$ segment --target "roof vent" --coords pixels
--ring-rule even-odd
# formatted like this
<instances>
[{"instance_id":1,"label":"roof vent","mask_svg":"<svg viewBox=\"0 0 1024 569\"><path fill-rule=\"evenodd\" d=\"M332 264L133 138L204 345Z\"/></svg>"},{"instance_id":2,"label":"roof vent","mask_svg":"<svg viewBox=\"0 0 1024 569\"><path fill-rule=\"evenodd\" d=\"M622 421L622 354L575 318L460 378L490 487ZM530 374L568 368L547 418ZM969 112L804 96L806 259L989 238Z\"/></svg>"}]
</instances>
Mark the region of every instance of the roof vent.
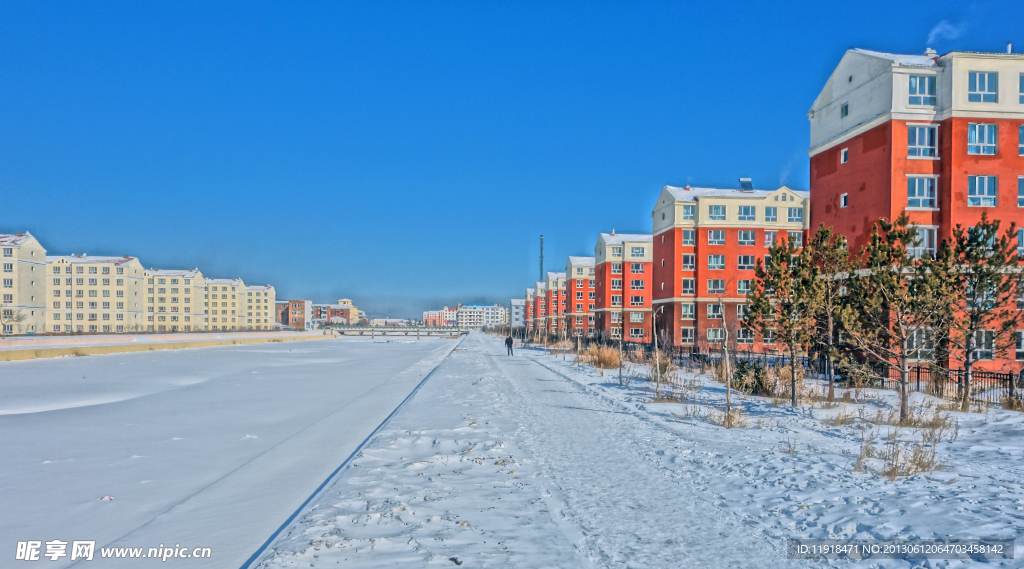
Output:
<instances>
[{"instance_id":1,"label":"roof vent","mask_svg":"<svg viewBox=\"0 0 1024 569\"><path fill-rule=\"evenodd\" d=\"M691 189L690 185L688 184L687 184L684 189L686 191L690 191Z\"/></svg>"},{"instance_id":2,"label":"roof vent","mask_svg":"<svg viewBox=\"0 0 1024 569\"><path fill-rule=\"evenodd\" d=\"M611 232L611 236L615 236L616 235L614 227Z\"/></svg>"},{"instance_id":3,"label":"roof vent","mask_svg":"<svg viewBox=\"0 0 1024 569\"><path fill-rule=\"evenodd\" d=\"M935 57L938 53L933 49L929 47L925 49L924 55L927 57Z\"/></svg>"},{"instance_id":4,"label":"roof vent","mask_svg":"<svg viewBox=\"0 0 1024 569\"><path fill-rule=\"evenodd\" d=\"M741 191L753 191L752 182L751 178L739 178L739 185Z\"/></svg>"},{"instance_id":5,"label":"roof vent","mask_svg":"<svg viewBox=\"0 0 1024 569\"><path fill-rule=\"evenodd\" d=\"M1007 42L1007 54L1012 54L1012 42L1008 41Z\"/></svg>"}]
</instances>

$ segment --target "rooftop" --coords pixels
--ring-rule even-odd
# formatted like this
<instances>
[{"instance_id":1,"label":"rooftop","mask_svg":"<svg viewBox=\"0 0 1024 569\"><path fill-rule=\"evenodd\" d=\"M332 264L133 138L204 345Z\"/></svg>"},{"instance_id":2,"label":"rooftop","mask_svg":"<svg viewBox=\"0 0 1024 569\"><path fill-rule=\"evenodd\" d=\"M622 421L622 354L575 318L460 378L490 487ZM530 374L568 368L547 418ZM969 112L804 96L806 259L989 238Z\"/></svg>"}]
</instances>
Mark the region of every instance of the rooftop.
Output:
<instances>
[{"instance_id":1,"label":"rooftop","mask_svg":"<svg viewBox=\"0 0 1024 569\"><path fill-rule=\"evenodd\" d=\"M19 246L33 236L27 232L23 234L0 234L0 245L7 246Z\"/></svg>"},{"instance_id":2,"label":"rooftop","mask_svg":"<svg viewBox=\"0 0 1024 569\"><path fill-rule=\"evenodd\" d=\"M193 278L197 277L200 273L198 269L171 270L159 269L151 269L147 271L150 275L159 276L175 276Z\"/></svg>"},{"instance_id":3,"label":"rooftop","mask_svg":"<svg viewBox=\"0 0 1024 569\"><path fill-rule=\"evenodd\" d=\"M895 54L875 51L858 48L856 48L849 51L863 55L877 58L890 60L898 65L925 67L938 67L937 63L938 55L911 55Z\"/></svg>"},{"instance_id":4,"label":"rooftop","mask_svg":"<svg viewBox=\"0 0 1024 569\"><path fill-rule=\"evenodd\" d=\"M600 236L603 241L607 244L622 244L626 242L653 242L653 236L649 234L613 234L601 233Z\"/></svg>"},{"instance_id":5,"label":"rooftop","mask_svg":"<svg viewBox=\"0 0 1024 569\"><path fill-rule=\"evenodd\" d=\"M692 187L688 186L682 188L666 185L665 188L673 197L679 201L695 201L702 197L731 198L765 198L782 189L785 189L800 197L805 199L809 198L809 192L792 190L784 186L775 190L749 190Z\"/></svg>"},{"instance_id":6,"label":"rooftop","mask_svg":"<svg viewBox=\"0 0 1024 569\"><path fill-rule=\"evenodd\" d=\"M589 257L569 256L569 262L574 266L595 266L595 257Z\"/></svg>"},{"instance_id":7,"label":"rooftop","mask_svg":"<svg viewBox=\"0 0 1024 569\"><path fill-rule=\"evenodd\" d=\"M242 286L243 283L241 279L236 278L234 279L205 279L206 284L211 285L221 285Z\"/></svg>"},{"instance_id":8,"label":"rooftop","mask_svg":"<svg viewBox=\"0 0 1024 569\"><path fill-rule=\"evenodd\" d=\"M93 263L102 264L109 263L117 265L126 265L137 259L127 255L123 257L101 256L96 256L90 257L85 254L82 255L46 256L46 262L55 262L64 261L70 263Z\"/></svg>"}]
</instances>

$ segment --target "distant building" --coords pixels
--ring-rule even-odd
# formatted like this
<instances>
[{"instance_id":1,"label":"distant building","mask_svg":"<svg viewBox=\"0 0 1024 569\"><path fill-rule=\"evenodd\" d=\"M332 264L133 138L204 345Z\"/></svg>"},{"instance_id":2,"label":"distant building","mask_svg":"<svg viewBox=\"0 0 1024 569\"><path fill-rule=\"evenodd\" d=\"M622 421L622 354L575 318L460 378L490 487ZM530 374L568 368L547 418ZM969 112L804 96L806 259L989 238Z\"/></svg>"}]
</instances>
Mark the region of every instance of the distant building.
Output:
<instances>
[{"instance_id":1,"label":"distant building","mask_svg":"<svg viewBox=\"0 0 1024 569\"><path fill-rule=\"evenodd\" d=\"M297 330L305 330L313 328L313 303L309 300L288 300L275 302L277 323L283 326L289 326Z\"/></svg>"},{"instance_id":2,"label":"distant building","mask_svg":"<svg viewBox=\"0 0 1024 569\"><path fill-rule=\"evenodd\" d=\"M262 330L274 330L276 321L276 289L270 285L246 286L245 329Z\"/></svg>"},{"instance_id":3,"label":"distant building","mask_svg":"<svg viewBox=\"0 0 1024 569\"><path fill-rule=\"evenodd\" d=\"M202 272L197 269L171 270L160 269L145 270L146 286L146 330L152 332L182 332L203 331L207 329L206 312L206 282Z\"/></svg>"},{"instance_id":4,"label":"distant building","mask_svg":"<svg viewBox=\"0 0 1024 569\"><path fill-rule=\"evenodd\" d=\"M535 304L535 288L527 288L525 291L525 310L524 319L527 330L535 329L535 320L534 316Z\"/></svg>"},{"instance_id":5,"label":"distant building","mask_svg":"<svg viewBox=\"0 0 1024 569\"><path fill-rule=\"evenodd\" d=\"M621 338L627 341L651 342L651 280L653 251L651 234L613 234L600 234L595 250L596 282L595 324L597 333L615 339Z\"/></svg>"},{"instance_id":6,"label":"distant building","mask_svg":"<svg viewBox=\"0 0 1024 569\"><path fill-rule=\"evenodd\" d=\"M45 306L47 290L46 280L51 277L46 274L46 251L32 235L25 233L0 235L0 245L2 268L2 300L0 308L3 312L2 324L4 334L42 333L46 331ZM63 309L62 302L53 297L54 308ZM62 331L61 324L55 321L53 325L56 331ZM13 322L15 315L19 315L20 322Z\"/></svg>"},{"instance_id":7,"label":"distant building","mask_svg":"<svg viewBox=\"0 0 1024 569\"><path fill-rule=\"evenodd\" d=\"M244 318L240 315L245 311L240 307L245 304L240 301L245 297L246 287L242 279L206 279L207 306L209 326L210 331L238 331L244 324Z\"/></svg>"},{"instance_id":8,"label":"distant building","mask_svg":"<svg viewBox=\"0 0 1024 569\"><path fill-rule=\"evenodd\" d=\"M508 310L499 304L466 304L460 303L457 308L456 319L457 325L461 327L471 327L473 328L506 324L508 321Z\"/></svg>"},{"instance_id":9,"label":"distant building","mask_svg":"<svg viewBox=\"0 0 1024 569\"><path fill-rule=\"evenodd\" d=\"M521 328L526 326L526 299L510 299L509 324L514 328L518 327Z\"/></svg>"},{"instance_id":10,"label":"distant building","mask_svg":"<svg viewBox=\"0 0 1024 569\"><path fill-rule=\"evenodd\" d=\"M50 318L52 329L55 333L114 333L146 330L143 305L144 299L147 308L153 306L151 290L144 296L144 269L136 257L127 256L121 257L89 256L84 255L47 256L47 297L54 303Z\"/></svg>"},{"instance_id":11,"label":"distant building","mask_svg":"<svg viewBox=\"0 0 1024 569\"><path fill-rule=\"evenodd\" d=\"M594 327L595 285L595 257L587 257L569 256L566 267L565 293L567 305L565 316L568 331L570 336L591 336Z\"/></svg>"}]
</instances>

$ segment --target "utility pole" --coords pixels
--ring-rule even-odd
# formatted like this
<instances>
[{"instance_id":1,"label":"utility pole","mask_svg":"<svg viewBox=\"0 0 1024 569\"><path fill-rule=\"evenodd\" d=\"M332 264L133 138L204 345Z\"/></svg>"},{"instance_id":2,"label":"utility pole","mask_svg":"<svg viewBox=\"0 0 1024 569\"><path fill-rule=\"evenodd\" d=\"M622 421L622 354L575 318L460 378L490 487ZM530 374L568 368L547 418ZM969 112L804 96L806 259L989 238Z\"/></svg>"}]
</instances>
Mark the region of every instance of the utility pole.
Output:
<instances>
[{"instance_id":1,"label":"utility pole","mask_svg":"<svg viewBox=\"0 0 1024 569\"><path fill-rule=\"evenodd\" d=\"M544 237L542 234L540 237L540 246L539 269L539 277L538 281L543 283L544 279Z\"/></svg>"}]
</instances>

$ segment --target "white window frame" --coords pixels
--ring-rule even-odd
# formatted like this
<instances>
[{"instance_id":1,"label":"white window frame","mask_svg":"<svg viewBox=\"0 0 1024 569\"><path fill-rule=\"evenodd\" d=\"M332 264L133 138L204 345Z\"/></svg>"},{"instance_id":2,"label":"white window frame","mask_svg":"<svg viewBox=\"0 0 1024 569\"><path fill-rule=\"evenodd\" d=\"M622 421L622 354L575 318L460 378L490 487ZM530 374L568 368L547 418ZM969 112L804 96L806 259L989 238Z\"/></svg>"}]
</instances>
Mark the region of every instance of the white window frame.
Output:
<instances>
[{"instance_id":1,"label":"white window frame","mask_svg":"<svg viewBox=\"0 0 1024 569\"><path fill-rule=\"evenodd\" d=\"M750 279L741 279L737 281L737 294L742 296L746 296L749 292L751 288L749 284L753 281Z\"/></svg>"},{"instance_id":2,"label":"white window frame","mask_svg":"<svg viewBox=\"0 0 1024 569\"><path fill-rule=\"evenodd\" d=\"M709 230L707 236L708 234L708 245L726 245L726 234L725 230Z\"/></svg>"},{"instance_id":3,"label":"white window frame","mask_svg":"<svg viewBox=\"0 0 1024 569\"><path fill-rule=\"evenodd\" d=\"M917 159L934 159L938 157L938 147L937 140L938 126L933 124L922 124L908 123L907 134L908 145L907 154L908 158ZM922 135L924 135L925 140L921 142Z\"/></svg>"},{"instance_id":4,"label":"white window frame","mask_svg":"<svg viewBox=\"0 0 1024 569\"><path fill-rule=\"evenodd\" d=\"M848 194L843 192L840 196L840 208L847 208L848 206Z\"/></svg>"},{"instance_id":5,"label":"white window frame","mask_svg":"<svg viewBox=\"0 0 1024 569\"><path fill-rule=\"evenodd\" d=\"M707 290L708 294L725 294L725 279L707 279Z\"/></svg>"},{"instance_id":6,"label":"white window frame","mask_svg":"<svg viewBox=\"0 0 1024 569\"><path fill-rule=\"evenodd\" d=\"M738 245L747 245L751 246L755 245L756 241L756 231L752 230L739 230L738 233Z\"/></svg>"},{"instance_id":7,"label":"white window frame","mask_svg":"<svg viewBox=\"0 0 1024 569\"><path fill-rule=\"evenodd\" d=\"M847 148L842 148L840 152L840 164L844 164L848 163L849 159L849 149Z\"/></svg>"},{"instance_id":8,"label":"white window frame","mask_svg":"<svg viewBox=\"0 0 1024 569\"><path fill-rule=\"evenodd\" d=\"M695 220L696 209L695 205L683 205L683 210L682 219L685 221L690 221Z\"/></svg>"},{"instance_id":9,"label":"white window frame","mask_svg":"<svg viewBox=\"0 0 1024 569\"><path fill-rule=\"evenodd\" d=\"M684 327L680 329L680 344L694 344L694 327Z\"/></svg>"},{"instance_id":10,"label":"white window frame","mask_svg":"<svg viewBox=\"0 0 1024 569\"><path fill-rule=\"evenodd\" d=\"M765 231L765 247L768 248L774 246L778 238L778 231L770 230L772 231Z\"/></svg>"},{"instance_id":11,"label":"white window frame","mask_svg":"<svg viewBox=\"0 0 1024 569\"><path fill-rule=\"evenodd\" d=\"M918 231L916 240L911 247L908 247L908 255L915 258L923 257L925 253L929 253L933 257L936 251L937 232L938 226L930 226L915 225Z\"/></svg>"},{"instance_id":12,"label":"white window frame","mask_svg":"<svg viewBox=\"0 0 1024 569\"><path fill-rule=\"evenodd\" d=\"M710 254L708 257L708 270L725 270L725 255Z\"/></svg>"},{"instance_id":13,"label":"white window frame","mask_svg":"<svg viewBox=\"0 0 1024 569\"><path fill-rule=\"evenodd\" d=\"M695 295L695 278L683 278L681 284L681 294L686 294Z\"/></svg>"},{"instance_id":14,"label":"white window frame","mask_svg":"<svg viewBox=\"0 0 1024 569\"><path fill-rule=\"evenodd\" d=\"M723 310L721 305L717 303L709 303L707 306L707 318L710 320L720 320L724 319Z\"/></svg>"},{"instance_id":15,"label":"white window frame","mask_svg":"<svg viewBox=\"0 0 1024 569\"><path fill-rule=\"evenodd\" d=\"M968 175L968 207L998 207L998 176L978 175ZM979 183L984 180L984 184Z\"/></svg>"},{"instance_id":16,"label":"white window frame","mask_svg":"<svg viewBox=\"0 0 1024 569\"><path fill-rule=\"evenodd\" d=\"M756 206L738 206L738 221L756 221Z\"/></svg>"},{"instance_id":17,"label":"white window frame","mask_svg":"<svg viewBox=\"0 0 1024 569\"><path fill-rule=\"evenodd\" d=\"M907 175L907 209L912 210L933 210L937 209L937 182L938 176L930 175Z\"/></svg>"},{"instance_id":18,"label":"white window frame","mask_svg":"<svg viewBox=\"0 0 1024 569\"><path fill-rule=\"evenodd\" d=\"M765 207L765 222L777 222L777 207Z\"/></svg>"},{"instance_id":19,"label":"white window frame","mask_svg":"<svg viewBox=\"0 0 1024 569\"><path fill-rule=\"evenodd\" d=\"M968 102L993 103L998 103L998 72L982 71L972 71L968 73Z\"/></svg>"},{"instance_id":20,"label":"white window frame","mask_svg":"<svg viewBox=\"0 0 1024 569\"><path fill-rule=\"evenodd\" d=\"M707 328L707 339L709 343L720 343L724 342L724 330L720 328Z\"/></svg>"},{"instance_id":21,"label":"white window frame","mask_svg":"<svg viewBox=\"0 0 1024 569\"><path fill-rule=\"evenodd\" d=\"M682 232L682 246L695 246L695 239L696 231L691 229L684 229Z\"/></svg>"},{"instance_id":22,"label":"white window frame","mask_svg":"<svg viewBox=\"0 0 1024 569\"><path fill-rule=\"evenodd\" d=\"M754 270L755 266L755 255L739 255L737 269L740 270Z\"/></svg>"},{"instance_id":23,"label":"white window frame","mask_svg":"<svg viewBox=\"0 0 1024 569\"><path fill-rule=\"evenodd\" d=\"M787 214L787 222L792 223L803 223L803 207L789 207ZM794 212L796 212L797 216L794 216Z\"/></svg>"},{"instance_id":24,"label":"white window frame","mask_svg":"<svg viewBox=\"0 0 1024 569\"><path fill-rule=\"evenodd\" d=\"M967 153L970 155L984 155L993 156L998 154L998 125L993 123L968 123L968 130Z\"/></svg>"},{"instance_id":25,"label":"white window frame","mask_svg":"<svg viewBox=\"0 0 1024 569\"><path fill-rule=\"evenodd\" d=\"M681 270L695 270L695 254L683 254L681 262Z\"/></svg>"},{"instance_id":26,"label":"white window frame","mask_svg":"<svg viewBox=\"0 0 1024 569\"><path fill-rule=\"evenodd\" d=\"M937 84L935 75L909 75L908 88L908 106L935 106L937 101Z\"/></svg>"},{"instance_id":27,"label":"white window frame","mask_svg":"<svg viewBox=\"0 0 1024 569\"><path fill-rule=\"evenodd\" d=\"M689 303L681 303L680 306L680 320L695 320L695 304Z\"/></svg>"},{"instance_id":28,"label":"white window frame","mask_svg":"<svg viewBox=\"0 0 1024 569\"><path fill-rule=\"evenodd\" d=\"M726 206L722 205L709 205L708 210L708 219L716 221L722 221L726 220Z\"/></svg>"}]
</instances>

